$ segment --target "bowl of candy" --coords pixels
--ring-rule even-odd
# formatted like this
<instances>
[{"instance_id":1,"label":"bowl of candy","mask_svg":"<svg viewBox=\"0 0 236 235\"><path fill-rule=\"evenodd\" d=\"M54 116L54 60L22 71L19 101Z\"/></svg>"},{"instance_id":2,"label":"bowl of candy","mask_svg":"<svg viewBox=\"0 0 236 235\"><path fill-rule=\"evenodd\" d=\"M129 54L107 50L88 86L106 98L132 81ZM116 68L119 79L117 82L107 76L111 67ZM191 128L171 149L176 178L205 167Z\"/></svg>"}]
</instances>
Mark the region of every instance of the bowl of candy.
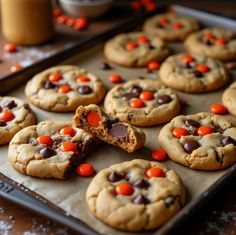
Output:
<instances>
[{"instance_id":1,"label":"bowl of candy","mask_svg":"<svg viewBox=\"0 0 236 235\"><path fill-rule=\"evenodd\" d=\"M77 17L81 17L96 18L101 16L108 11L111 6L111 2L112 4L113 0L58 0L58 2L63 11L70 16L75 18Z\"/></svg>"}]
</instances>

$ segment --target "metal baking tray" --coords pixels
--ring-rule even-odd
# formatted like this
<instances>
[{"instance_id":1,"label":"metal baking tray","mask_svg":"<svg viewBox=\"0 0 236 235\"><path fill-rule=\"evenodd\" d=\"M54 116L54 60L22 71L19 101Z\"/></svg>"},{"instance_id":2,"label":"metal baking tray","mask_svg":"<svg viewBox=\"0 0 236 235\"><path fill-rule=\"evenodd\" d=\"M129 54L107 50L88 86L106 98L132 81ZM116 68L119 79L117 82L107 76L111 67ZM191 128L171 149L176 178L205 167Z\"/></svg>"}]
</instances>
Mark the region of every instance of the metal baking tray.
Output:
<instances>
[{"instance_id":1,"label":"metal baking tray","mask_svg":"<svg viewBox=\"0 0 236 235\"><path fill-rule=\"evenodd\" d=\"M58 222L66 225L81 234L92 235L99 234L92 225L90 226L82 221L70 215L67 211L62 209L55 204L41 196L37 193L24 186L24 183L20 184L0 172L0 195L5 198L24 206L50 218ZM176 227L183 223L186 219L198 209L207 201L230 180L236 176L236 163L233 166L221 172L221 176L216 179L215 182L208 187L200 194L195 198L189 201L185 207L175 216L168 222L158 230L147 233L148 234L170 234L174 233ZM198 19L205 25L211 26L214 25L230 29L236 32L236 22L235 20L205 12L180 6L172 6L172 10L183 15L187 15ZM82 53L71 60L81 62L80 58L86 54ZM109 34L109 36L101 36L101 40L105 40L114 34ZM138 25L138 23L131 23L131 28ZM53 118L54 114L48 113L47 115ZM115 32L121 32L123 28L122 28ZM160 12L167 7L162 7ZM200 175L199 170L195 175ZM208 176L202 171L203 176L204 175ZM101 50L101 46L97 49ZM58 63L57 59L54 63ZM140 71L140 73L144 73L144 71ZM216 98L219 93L216 93ZM71 61L69 61L64 62L67 63ZM170 163L174 165L176 163Z\"/></svg>"}]
</instances>

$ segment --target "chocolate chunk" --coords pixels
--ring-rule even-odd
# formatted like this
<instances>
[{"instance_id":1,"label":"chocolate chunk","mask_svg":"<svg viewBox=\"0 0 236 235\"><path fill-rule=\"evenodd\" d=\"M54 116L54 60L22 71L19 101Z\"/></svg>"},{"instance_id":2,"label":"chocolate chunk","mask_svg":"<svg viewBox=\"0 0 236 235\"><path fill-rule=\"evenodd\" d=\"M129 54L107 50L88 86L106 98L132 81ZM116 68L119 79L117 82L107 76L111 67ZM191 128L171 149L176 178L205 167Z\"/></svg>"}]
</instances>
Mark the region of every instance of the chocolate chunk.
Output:
<instances>
[{"instance_id":1,"label":"chocolate chunk","mask_svg":"<svg viewBox=\"0 0 236 235\"><path fill-rule=\"evenodd\" d=\"M196 77L200 77L198 78L203 77L203 74L200 72L196 70L192 72L194 73L192 74Z\"/></svg>"},{"instance_id":2,"label":"chocolate chunk","mask_svg":"<svg viewBox=\"0 0 236 235\"><path fill-rule=\"evenodd\" d=\"M0 127L3 127L7 125L7 123L3 121L0 121Z\"/></svg>"},{"instance_id":3,"label":"chocolate chunk","mask_svg":"<svg viewBox=\"0 0 236 235\"><path fill-rule=\"evenodd\" d=\"M126 93L122 96L125 97L127 99L137 98L139 95L138 93L128 92L130 93Z\"/></svg>"},{"instance_id":4,"label":"chocolate chunk","mask_svg":"<svg viewBox=\"0 0 236 235\"><path fill-rule=\"evenodd\" d=\"M192 126L193 127L198 128L200 125L200 123L192 119L188 119L185 121L185 125L188 127Z\"/></svg>"},{"instance_id":5,"label":"chocolate chunk","mask_svg":"<svg viewBox=\"0 0 236 235\"><path fill-rule=\"evenodd\" d=\"M12 109L17 106L17 105L14 100L8 100L3 103L3 107L7 107L8 109Z\"/></svg>"},{"instance_id":6,"label":"chocolate chunk","mask_svg":"<svg viewBox=\"0 0 236 235\"><path fill-rule=\"evenodd\" d=\"M56 153L52 148L46 147L42 149L39 151L39 155L40 154L45 158L49 158L55 155L56 155Z\"/></svg>"},{"instance_id":7,"label":"chocolate chunk","mask_svg":"<svg viewBox=\"0 0 236 235\"><path fill-rule=\"evenodd\" d=\"M190 154L191 153L196 149L200 147L199 143L197 141L193 140L190 140L186 142L183 147L186 152Z\"/></svg>"},{"instance_id":8,"label":"chocolate chunk","mask_svg":"<svg viewBox=\"0 0 236 235\"><path fill-rule=\"evenodd\" d=\"M214 43L213 44L212 40L206 40L205 42L208 46L212 46Z\"/></svg>"},{"instance_id":9,"label":"chocolate chunk","mask_svg":"<svg viewBox=\"0 0 236 235\"><path fill-rule=\"evenodd\" d=\"M33 146L37 146L38 144L37 140L36 139L32 139L29 141L29 145L30 144Z\"/></svg>"},{"instance_id":10,"label":"chocolate chunk","mask_svg":"<svg viewBox=\"0 0 236 235\"><path fill-rule=\"evenodd\" d=\"M183 64L183 68L192 68L191 64L188 62Z\"/></svg>"},{"instance_id":11,"label":"chocolate chunk","mask_svg":"<svg viewBox=\"0 0 236 235\"><path fill-rule=\"evenodd\" d=\"M221 141L222 145L225 146L231 144L236 145L236 141L232 138L229 136L224 137Z\"/></svg>"},{"instance_id":12,"label":"chocolate chunk","mask_svg":"<svg viewBox=\"0 0 236 235\"><path fill-rule=\"evenodd\" d=\"M132 94L133 93L137 93L140 94L142 92L142 88L138 86L133 86L131 89Z\"/></svg>"},{"instance_id":13,"label":"chocolate chunk","mask_svg":"<svg viewBox=\"0 0 236 235\"><path fill-rule=\"evenodd\" d=\"M57 86L56 85L48 81L47 81L44 86L45 89L53 89Z\"/></svg>"},{"instance_id":14,"label":"chocolate chunk","mask_svg":"<svg viewBox=\"0 0 236 235\"><path fill-rule=\"evenodd\" d=\"M164 202L166 206L166 207L170 207L175 201L175 197L170 196L168 197L165 199L164 198Z\"/></svg>"},{"instance_id":15,"label":"chocolate chunk","mask_svg":"<svg viewBox=\"0 0 236 235\"><path fill-rule=\"evenodd\" d=\"M140 188L141 189L150 187L149 186L149 184L146 180L142 179L138 179L140 180L136 180L134 183L134 186Z\"/></svg>"},{"instance_id":16,"label":"chocolate chunk","mask_svg":"<svg viewBox=\"0 0 236 235\"><path fill-rule=\"evenodd\" d=\"M139 195L135 197L132 201L134 204L149 204L150 202L146 197L142 195Z\"/></svg>"},{"instance_id":17,"label":"chocolate chunk","mask_svg":"<svg viewBox=\"0 0 236 235\"><path fill-rule=\"evenodd\" d=\"M109 174L108 179L110 182L115 182L119 181L124 178L123 175L120 174L114 171L113 171Z\"/></svg>"},{"instance_id":18,"label":"chocolate chunk","mask_svg":"<svg viewBox=\"0 0 236 235\"><path fill-rule=\"evenodd\" d=\"M111 70L112 68L107 62L103 62L100 66L100 69L103 70Z\"/></svg>"},{"instance_id":19,"label":"chocolate chunk","mask_svg":"<svg viewBox=\"0 0 236 235\"><path fill-rule=\"evenodd\" d=\"M218 125L219 124L214 124L212 128L214 129L214 133L215 132L223 133L224 131L225 130Z\"/></svg>"},{"instance_id":20,"label":"chocolate chunk","mask_svg":"<svg viewBox=\"0 0 236 235\"><path fill-rule=\"evenodd\" d=\"M166 104L172 101L171 97L168 95L162 95L158 97L157 98L157 103L161 105L164 104Z\"/></svg>"},{"instance_id":21,"label":"chocolate chunk","mask_svg":"<svg viewBox=\"0 0 236 235\"><path fill-rule=\"evenodd\" d=\"M58 138L60 139L55 139L53 142L52 148L54 149L58 148L58 147L61 143L63 140L64 139Z\"/></svg>"},{"instance_id":22,"label":"chocolate chunk","mask_svg":"<svg viewBox=\"0 0 236 235\"><path fill-rule=\"evenodd\" d=\"M128 119L130 122L133 118L133 114L132 113L128 113Z\"/></svg>"},{"instance_id":23,"label":"chocolate chunk","mask_svg":"<svg viewBox=\"0 0 236 235\"><path fill-rule=\"evenodd\" d=\"M142 76L138 76L139 81L140 80L144 80L146 78Z\"/></svg>"},{"instance_id":24,"label":"chocolate chunk","mask_svg":"<svg viewBox=\"0 0 236 235\"><path fill-rule=\"evenodd\" d=\"M113 124L117 123L118 121L119 123L119 119L118 118L110 119L106 118L108 119L105 119L105 121L103 123L107 129L111 129Z\"/></svg>"},{"instance_id":25,"label":"chocolate chunk","mask_svg":"<svg viewBox=\"0 0 236 235\"><path fill-rule=\"evenodd\" d=\"M222 160L217 150L217 148L213 148L213 149L215 153L215 160L218 162L223 163L223 158Z\"/></svg>"},{"instance_id":26,"label":"chocolate chunk","mask_svg":"<svg viewBox=\"0 0 236 235\"><path fill-rule=\"evenodd\" d=\"M91 94L93 92L92 88L91 88L88 86L81 86L78 88L78 92L81 94Z\"/></svg>"},{"instance_id":27,"label":"chocolate chunk","mask_svg":"<svg viewBox=\"0 0 236 235\"><path fill-rule=\"evenodd\" d=\"M118 124L114 124L110 130L110 134L115 137L119 138L123 138L127 137L128 133L127 128L128 127L120 123L116 123Z\"/></svg>"},{"instance_id":28,"label":"chocolate chunk","mask_svg":"<svg viewBox=\"0 0 236 235\"><path fill-rule=\"evenodd\" d=\"M148 47L151 51L152 50L156 48L152 45L150 44L149 43Z\"/></svg>"},{"instance_id":29,"label":"chocolate chunk","mask_svg":"<svg viewBox=\"0 0 236 235\"><path fill-rule=\"evenodd\" d=\"M164 26L163 25L158 23L156 26L156 27L160 28L164 28Z\"/></svg>"}]
</instances>

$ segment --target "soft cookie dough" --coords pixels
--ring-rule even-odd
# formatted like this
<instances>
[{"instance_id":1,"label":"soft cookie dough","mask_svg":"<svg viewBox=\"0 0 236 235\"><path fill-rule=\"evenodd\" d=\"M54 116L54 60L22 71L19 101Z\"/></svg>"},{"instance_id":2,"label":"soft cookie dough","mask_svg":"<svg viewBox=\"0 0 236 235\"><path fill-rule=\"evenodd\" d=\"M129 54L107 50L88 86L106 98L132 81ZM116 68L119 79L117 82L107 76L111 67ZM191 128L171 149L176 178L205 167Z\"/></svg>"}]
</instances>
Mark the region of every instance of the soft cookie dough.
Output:
<instances>
[{"instance_id":1,"label":"soft cookie dough","mask_svg":"<svg viewBox=\"0 0 236 235\"><path fill-rule=\"evenodd\" d=\"M182 182L180 178L175 172L164 165L156 162L135 159L131 161L113 165L99 172L92 181L89 186L86 193L86 198L89 208L96 217L105 223L115 228L130 231L137 231L154 229L162 225L175 215L182 207L185 202L185 190Z\"/></svg>"},{"instance_id":2,"label":"soft cookie dough","mask_svg":"<svg viewBox=\"0 0 236 235\"><path fill-rule=\"evenodd\" d=\"M124 122L139 126L151 126L168 122L175 116L179 113L180 109L180 103L177 95L172 89L168 88L157 80L132 80L120 85L116 86L108 92L104 102L105 111L110 114L115 116ZM139 107L133 107L133 104L137 104Z\"/></svg>"},{"instance_id":3,"label":"soft cookie dough","mask_svg":"<svg viewBox=\"0 0 236 235\"><path fill-rule=\"evenodd\" d=\"M8 143L13 137L16 133L25 127L35 124L36 120L35 114L34 114L29 105L29 104L20 99L13 97L6 96L2 97L0 95L0 145Z\"/></svg>"},{"instance_id":4,"label":"soft cookie dough","mask_svg":"<svg viewBox=\"0 0 236 235\"><path fill-rule=\"evenodd\" d=\"M162 40L154 36L145 33L137 32L130 32L132 33L120 34L116 36L105 44L104 51L105 56L111 61L115 63L123 66L132 67L142 67L147 65L150 61L155 60L161 61L165 59L169 54L169 50L165 44Z\"/></svg>"},{"instance_id":5,"label":"soft cookie dough","mask_svg":"<svg viewBox=\"0 0 236 235\"><path fill-rule=\"evenodd\" d=\"M163 127L159 135L159 142L168 155L173 161L194 169L207 170L217 170L225 168L235 163L236 161L236 129L230 121L221 116L208 113L199 113L197 114L189 115L185 116L181 115L173 119L170 123ZM176 133L182 133L180 136L176 136Z\"/></svg>"},{"instance_id":6,"label":"soft cookie dough","mask_svg":"<svg viewBox=\"0 0 236 235\"><path fill-rule=\"evenodd\" d=\"M222 97L222 101L224 105L232 115L236 116L236 82L232 83L224 92Z\"/></svg>"},{"instance_id":7,"label":"soft cookie dough","mask_svg":"<svg viewBox=\"0 0 236 235\"><path fill-rule=\"evenodd\" d=\"M106 92L106 88L105 87L98 77L92 74L86 70L82 68L75 66L66 65L64 66L58 66L50 68L38 74L31 79L27 84L25 89L25 93L29 100L35 105L41 108L49 111L60 112L65 112L74 111L80 105L85 105L93 103L99 103L103 98Z\"/></svg>"},{"instance_id":8,"label":"soft cookie dough","mask_svg":"<svg viewBox=\"0 0 236 235\"><path fill-rule=\"evenodd\" d=\"M165 61L161 66L159 73L159 79L166 85L174 89L189 93L202 93L219 89L228 81L228 76L227 71L225 67L221 62L217 60L212 58L199 55L178 54L168 57Z\"/></svg>"}]
</instances>

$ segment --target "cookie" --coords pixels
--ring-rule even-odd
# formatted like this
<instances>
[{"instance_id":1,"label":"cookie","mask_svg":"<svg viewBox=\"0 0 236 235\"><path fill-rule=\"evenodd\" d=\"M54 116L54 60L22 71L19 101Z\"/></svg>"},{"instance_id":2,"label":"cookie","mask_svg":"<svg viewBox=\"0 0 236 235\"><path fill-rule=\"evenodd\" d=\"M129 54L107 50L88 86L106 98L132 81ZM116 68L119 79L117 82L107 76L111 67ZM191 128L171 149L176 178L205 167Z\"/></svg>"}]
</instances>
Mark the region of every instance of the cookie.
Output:
<instances>
[{"instance_id":1,"label":"cookie","mask_svg":"<svg viewBox=\"0 0 236 235\"><path fill-rule=\"evenodd\" d=\"M17 132L26 127L35 124L36 120L36 116L35 115L28 104L22 100L14 97L5 96L3 97L0 96L0 145L6 144L10 142L10 141Z\"/></svg>"},{"instance_id":2,"label":"cookie","mask_svg":"<svg viewBox=\"0 0 236 235\"><path fill-rule=\"evenodd\" d=\"M110 90L105 98L104 105L106 112L117 117L122 121L138 126L151 126L160 124L165 123L169 121L180 112L180 103L177 95L174 91L169 88L166 88L163 84L156 80L132 80L123 84L115 86Z\"/></svg>"},{"instance_id":3,"label":"cookie","mask_svg":"<svg viewBox=\"0 0 236 235\"><path fill-rule=\"evenodd\" d=\"M30 80L27 84L25 89L25 93L28 98L32 103L40 108L50 111L57 112L67 112L74 111L80 105L86 105L92 103L99 103L103 98L106 92L105 87L99 78L82 68L75 66L59 66L50 68L38 74Z\"/></svg>"},{"instance_id":4,"label":"cookie","mask_svg":"<svg viewBox=\"0 0 236 235\"><path fill-rule=\"evenodd\" d=\"M181 209L185 202L185 190L181 180L174 170L168 168L163 164L155 162L137 159L131 161L113 165L99 172L92 181L89 186L86 193L86 198L89 208L95 216L103 222L117 229L129 231L137 231L154 229L162 225L172 217Z\"/></svg>"},{"instance_id":5,"label":"cookie","mask_svg":"<svg viewBox=\"0 0 236 235\"><path fill-rule=\"evenodd\" d=\"M236 82L232 83L224 92L222 98L222 102L224 105L232 115L236 116Z\"/></svg>"},{"instance_id":6,"label":"cookie","mask_svg":"<svg viewBox=\"0 0 236 235\"><path fill-rule=\"evenodd\" d=\"M230 121L221 116L208 113L200 113L186 116L181 115L175 118L168 124L161 129L159 136L159 142L164 150L168 153L169 158L176 162L191 168L203 170L219 170L228 167L236 162L236 129Z\"/></svg>"},{"instance_id":7,"label":"cookie","mask_svg":"<svg viewBox=\"0 0 236 235\"><path fill-rule=\"evenodd\" d=\"M97 139L81 129L75 128L70 122L56 121L44 121L36 125L25 128L16 134L10 143L8 153L8 158L13 167L22 174L43 178L48 178L65 179L69 173L87 154L91 152L98 143Z\"/></svg>"},{"instance_id":8,"label":"cookie","mask_svg":"<svg viewBox=\"0 0 236 235\"><path fill-rule=\"evenodd\" d=\"M161 66L159 72L159 79L166 85L174 89L185 92L190 93L202 93L211 91L216 90L222 87L228 80L228 76L227 71L224 65L219 61L212 58L199 55L178 54L168 57L165 61Z\"/></svg>"},{"instance_id":9,"label":"cookie","mask_svg":"<svg viewBox=\"0 0 236 235\"><path fill-rule=\"evenodd\" d=\"M130 125L130 124L120 122L118 118L114 118L113 116L108 115L99 108L99 106L91 104L87 106L80 106L76 111L74 118L74 125L80 128L82 128L103 141L108 143L119 147L130 153L142 147L145 143L145 135L143 131Z\"/></svg>"},{"instance_id":10,"label":"cookie","mask_svg":"<svg viewBox=\"0 0 236 235\"><path fill-rule=\"evenodd\" d=\"M233 32L228 30L217 28L208 28L192 34L185 40L184 45L187 51L191 53L196 53L196 54L209 56L213 58L218 59L222 61L227 61L236 59L236 34Z\"/></svg>"},{"instance_id":11,"label":"cookie","mask_svg":"<svg viewBox=\"0 0 236 235\"><path fill-rule=\"evenodd\" d=\"M131 32L133 33L120 34L116 36L110 40L105 44L104 51L105 56L111 61L115 63L123 66L132 67L143 67L147 65L150 61L155 60L161 61L165 59L169 54L169 50L162 40L154 36L145 33L137 32Z\"/></svg>"},{"instance_id":12,"label":"cookie","mask_svg":"<svg viewBox=\"0 0 236 235\"><path fill-rule=\"evenodd\" d=\"M189 18L182 16L174 14L159 14L157 15L152 17L147 20L144 24L143 28L144 32L157 36L164 40L169 41L174 41L183 40L191 33L195 31L199 28L198 22L194 19Z\"/></svg>"}]
</instances>

